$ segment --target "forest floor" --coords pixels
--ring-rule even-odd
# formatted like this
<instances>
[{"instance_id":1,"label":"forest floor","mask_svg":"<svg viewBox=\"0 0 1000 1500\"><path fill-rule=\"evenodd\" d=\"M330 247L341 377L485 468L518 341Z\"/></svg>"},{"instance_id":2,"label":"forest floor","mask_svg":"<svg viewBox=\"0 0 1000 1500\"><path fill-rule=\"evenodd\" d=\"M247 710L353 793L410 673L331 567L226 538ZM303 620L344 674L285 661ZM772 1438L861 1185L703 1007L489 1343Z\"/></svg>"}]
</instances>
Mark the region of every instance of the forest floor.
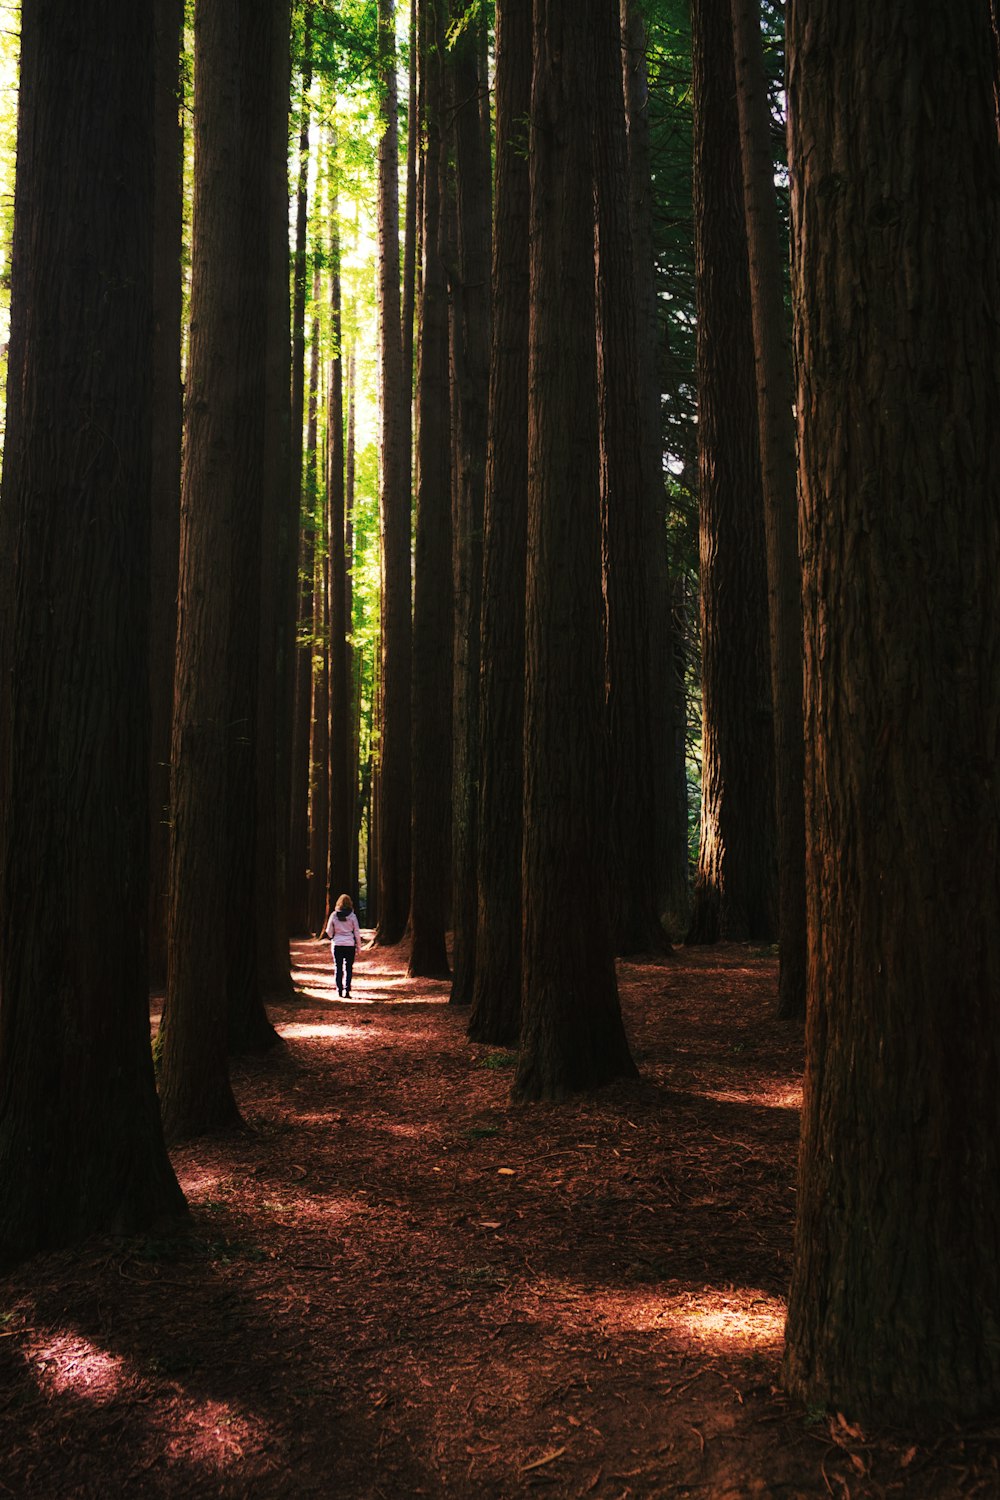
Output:
<instances>
[{"instance_id":1,"label":"forest floor","mask_svg":"<svg viewBox=\"0 0 1000 1500\"><path fill-rule=\"evenodd\" d=\"M0 1285L0 1497L194 1496L499 1499L532 1495L610 1500L667 1498L1000 1496L998 1430L866 1431L836 1413L804 1409L781 1394L778 1371L791 1248L802 1045L800 1028L775 1020L776 960L742 945L696 950L620 968L623 1009L642 1079L562 1106L509 1106L512 1054L467 1042L464 1012L448 1006L446 985L407 981L402 948L364 952L350 1001L337 999L326 943L294 944L298 998L271 1011L285 1046L236 1069L235 1086L250 1131L185 1146L172 1154L194 1218L188 1235L91 1242L83 1250L37 1258Z\"/></svg>"}]
</instances>

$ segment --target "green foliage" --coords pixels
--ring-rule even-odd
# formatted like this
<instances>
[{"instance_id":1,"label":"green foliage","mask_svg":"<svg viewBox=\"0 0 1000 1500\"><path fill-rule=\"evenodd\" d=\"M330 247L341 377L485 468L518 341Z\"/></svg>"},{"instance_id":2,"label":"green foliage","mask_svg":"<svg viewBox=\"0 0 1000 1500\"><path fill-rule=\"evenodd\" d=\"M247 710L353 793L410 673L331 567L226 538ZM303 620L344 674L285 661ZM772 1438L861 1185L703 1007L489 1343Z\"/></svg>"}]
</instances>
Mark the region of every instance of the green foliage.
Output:
<instances>
[{"instance_id":1,"label":"green foliage","mask_svg":"<svg viewBox=\"0 0 1000 1500\"><path fill-rule=\"evenodd\" d=\"M377 0L337 0L336 5L329 0L296 0L293 17L293 67L301 71L304 52L305 24L307 12L311 15L310 54L314 70L335 85L349 88L366 87L374 92L377 87L377 69L376 65L378 16Z\"/></svg>"},{"instance_id":2,"label":"green foliage","mask_svg":"<svg viewBox=\"0 0 1000 1500\"><path fill-rule=\"evenodd\" d=\"M493 1070L501 1070L515 1068L517 1061L517 1055L513 1052L508 1053L490 1053L479 1060L478 1066Z\"/></svg>"}]
</instances>

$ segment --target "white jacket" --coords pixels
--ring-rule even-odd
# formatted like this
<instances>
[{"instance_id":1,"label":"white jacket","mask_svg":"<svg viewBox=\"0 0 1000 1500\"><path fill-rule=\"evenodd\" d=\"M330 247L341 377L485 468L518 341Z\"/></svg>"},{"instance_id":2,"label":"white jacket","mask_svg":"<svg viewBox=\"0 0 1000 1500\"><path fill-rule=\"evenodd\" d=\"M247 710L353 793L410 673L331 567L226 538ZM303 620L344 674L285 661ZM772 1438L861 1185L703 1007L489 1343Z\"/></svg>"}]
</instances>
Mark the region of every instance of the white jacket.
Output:
<instances>
[{"instance_id":1,"label":"white jacket","mask_svg":"<svg viewBox=\"0 0 1000 1500\"><path fill-rule=\"evenodd\" d=\"M325 930L325 935L332 940L332 946L354 946L360 949L361 943L360 927L356 915L353 910L344 918L336 909L329 916Z\"/></svg>"}]
</instances>

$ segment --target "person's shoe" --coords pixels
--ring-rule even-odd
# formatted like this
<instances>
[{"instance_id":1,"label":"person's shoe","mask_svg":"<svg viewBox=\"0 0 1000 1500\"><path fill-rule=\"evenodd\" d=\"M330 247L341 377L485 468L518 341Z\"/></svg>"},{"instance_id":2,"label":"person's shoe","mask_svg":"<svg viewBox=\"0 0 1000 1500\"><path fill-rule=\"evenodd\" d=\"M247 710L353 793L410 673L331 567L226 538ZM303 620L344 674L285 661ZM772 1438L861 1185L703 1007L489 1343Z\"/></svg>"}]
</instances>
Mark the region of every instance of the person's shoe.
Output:
<instances>
[{"instance_id":1,"label":"person's shoe","mask_svg":"<svg viewBox=\"0 0 1000 1500\"><path fill-rule=\"evenodd\" d=\"M346 990L348 991L345 991L345 997L349 998L351 993L350 990Z\"/></svg>"},{"instance_id":2,"label":"person's shoe","mask_svg":"<svg viewBox=\"0 0 1000 1500\"><path fill-rule=\"evenodd\" d=\"M343 996L343 992L342 988L338 985L337 990L339 996Z\"/></svg>"}]
</instances>

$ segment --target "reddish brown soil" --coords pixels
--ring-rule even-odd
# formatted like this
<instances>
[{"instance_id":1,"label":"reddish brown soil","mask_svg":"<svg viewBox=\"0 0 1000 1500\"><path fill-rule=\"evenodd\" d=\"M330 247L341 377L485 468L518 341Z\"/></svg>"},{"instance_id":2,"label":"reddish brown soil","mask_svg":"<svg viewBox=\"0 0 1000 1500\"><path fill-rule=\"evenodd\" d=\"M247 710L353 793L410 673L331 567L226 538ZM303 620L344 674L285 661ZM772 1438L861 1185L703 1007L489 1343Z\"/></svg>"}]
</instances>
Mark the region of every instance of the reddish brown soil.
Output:
<instances>
[{"instance_id":1,"label":"reddish brown soil","mask_svg":"<svg viewBox=\"0 0 1000 1500\"><path fill-rule=\"evenodd\" d=\"M463 1013L447 1006L445 986L407 981L402 950L365 953L350 1002L337 1000L325 943L295 945L299 1000L272 1012L286 1043L281 1055L238 1066L235 1086L251 1132L183 1147L173 1157L194 1215L190 1237L103 1242L33 1261L4 1283L0 1303L0 1495L43 1497L171 1496L516 1497L538 1490L553 1497L935 1497L1000 1495L997 1431L871 1432L788 1401L778 1388L784 1293L790 1264L801 1047L798 1028L774 1020L775 960L746 947L707 949L621 969L623 1006L643 1080L564 1106L509 1107L510 1054L468 1043Z\"/></svg>"}]
</instances>

